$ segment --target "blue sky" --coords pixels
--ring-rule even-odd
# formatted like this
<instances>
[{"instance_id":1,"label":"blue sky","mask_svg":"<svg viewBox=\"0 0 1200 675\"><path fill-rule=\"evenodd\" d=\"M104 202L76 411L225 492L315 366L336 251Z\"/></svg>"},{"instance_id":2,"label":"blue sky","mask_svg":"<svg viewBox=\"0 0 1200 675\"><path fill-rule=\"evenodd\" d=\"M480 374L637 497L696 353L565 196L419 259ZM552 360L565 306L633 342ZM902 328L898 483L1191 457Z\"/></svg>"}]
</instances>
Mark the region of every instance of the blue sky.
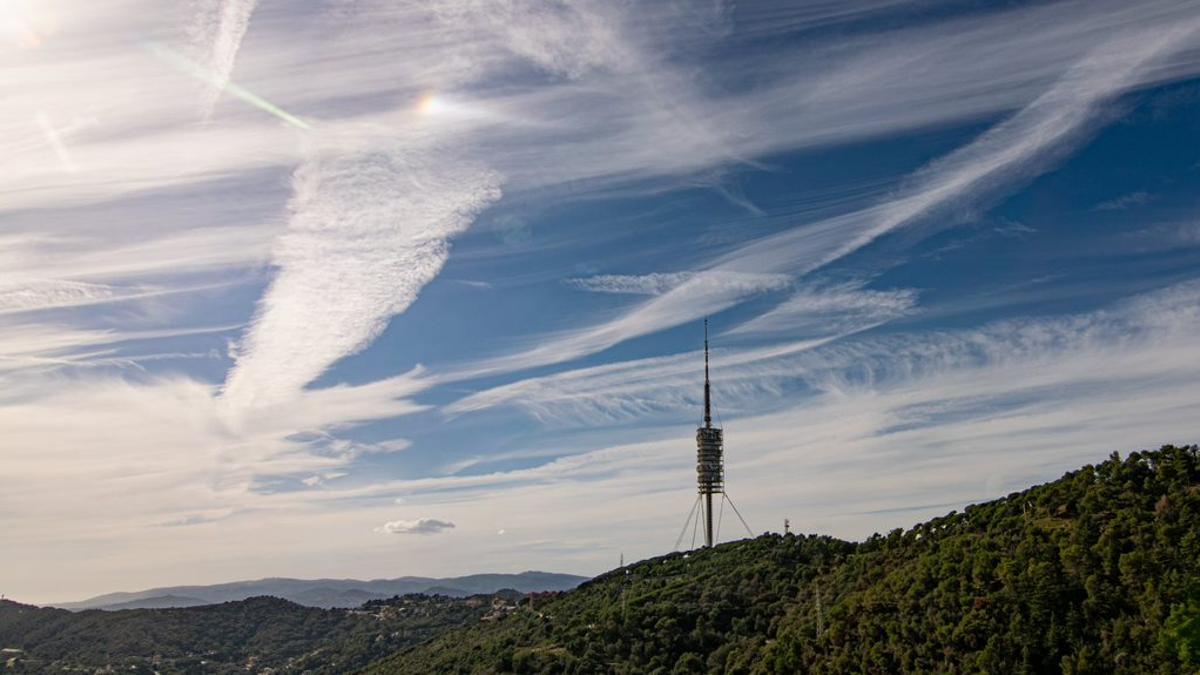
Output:
<instances>
[{"instance_id":1,"label":"blue sky","mask_svg":"<svg viewBox=\"0 0 1200 675\"><path fill-rule=\"evenodd\" d=\"M694 499L693 430L700 417L702 319L712 322L714 394L726 433L729 492L755 531L793 529L858 539L1023 487L1118 451L1194 441L1200 410L1200 117L1200 6L1186 2L650 2L266 0L6 2L0 5L0 64L13 93L0 116L0 464L7 485L0 493L0 593L47 603L119 589L269 576L369 577L539 569L591 573L670 549Z\"/></svg>"}]
</instances>

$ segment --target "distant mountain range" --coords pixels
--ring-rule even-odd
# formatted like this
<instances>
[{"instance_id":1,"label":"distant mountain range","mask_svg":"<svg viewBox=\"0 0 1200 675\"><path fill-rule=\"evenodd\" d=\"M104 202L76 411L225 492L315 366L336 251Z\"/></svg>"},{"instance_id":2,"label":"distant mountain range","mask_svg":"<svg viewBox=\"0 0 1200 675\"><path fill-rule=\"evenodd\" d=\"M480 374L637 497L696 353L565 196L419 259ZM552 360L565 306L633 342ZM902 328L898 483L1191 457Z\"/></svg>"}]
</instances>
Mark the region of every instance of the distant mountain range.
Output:
<instances>
[{"instance_id":1,"label":"distant mountain range","mask_svg":"<svg viewBox=\"0 0 1200 675\"><path fill-rule=\"evenodd\" d=\"M274 596L305 606L325 608L346 608L357 607L368 601L412 593L437 594L455 597L494 593L503 589L512 589L523 593L570 590L588 579L582 576L533 571L516 574L480 574L450 578L404 577L374 580L269 578L212 585L163 587L134 592L121 592L106 594L78 602L60 603L55 607L72 610L99 609L110 610L179 607L189 607L235 601L258 596Z\"/></svg>"}]
</instances>

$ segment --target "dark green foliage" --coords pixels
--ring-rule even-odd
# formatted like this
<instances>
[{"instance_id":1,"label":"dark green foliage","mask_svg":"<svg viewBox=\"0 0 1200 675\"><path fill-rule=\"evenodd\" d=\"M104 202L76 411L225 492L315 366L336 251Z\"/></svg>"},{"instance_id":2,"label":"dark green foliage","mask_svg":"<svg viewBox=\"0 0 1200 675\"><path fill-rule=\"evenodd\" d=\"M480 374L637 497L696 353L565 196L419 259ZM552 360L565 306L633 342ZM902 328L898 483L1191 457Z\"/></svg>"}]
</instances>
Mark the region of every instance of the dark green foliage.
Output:
<instances>
[{"instance_id":1,"label":"dark green foliage","mask_svg":"<svg viewBox=\"0 0 1200 675\"><path fill-rule=\"evenodd\" d=\"M1162 634L1162 646L1167 652L1176 654L1181 662L1200 670L1200 580L1192 585L1186 598L1181 602L1172 606L1171 612L1166 621L1166 628Z\"/></svg>"},{"instance_id":2,"label":"dark green foliage","mask_svg":"<svg viewBox=\"0 0 1200 675\"><path fill-rule=\"evenodd\" d=\"M127 672L194 673L260 672L270 668L278 672L340 673L358 668L397 649L420 642L451 627L478 621L491 607L491 597L459 598L416 595L372 601L359 610L327 610L301 606L279 598L262 597L194 608L72 612L0 601L0 648L18 648L24 651L0 654L0 672L11 658L11 670L21 672L57 672L71 669L91 671L108 666Z\"/></svg>"},{"instance_id":3,"label":"dark green foliage","mask_svg":"<svg viewBox=\"0 0 1200 675\"><path fill-rule=\"evenodd\" d=\"M854 545L824 537L765 537L689 554L675 554L650 560L603 575L576 590L499 620L449 634L416 652L401 654L381 668L381 672L608 672L705 672L741 647L762 644L761 636L773 630L773 624L785 615L810 573L850 552Z\"/></svg>"},{"instance_id":4,"label":"dark green foliage","mask_svg":"<svg viewBox=\"0 0 1200 675\"><path fill-rule=\"evenodd\" d=\"M828 538L767 535L706 550L649 560L603 575L571 592L498 620L455 630L376 664L371 673L621 673L962 672L1171 673L1200 671L1200 458L1196 448L1167 447L1155 452L1135 453L1067 474L1063 479L858 544Z\"/></svg>"}]
</instances>

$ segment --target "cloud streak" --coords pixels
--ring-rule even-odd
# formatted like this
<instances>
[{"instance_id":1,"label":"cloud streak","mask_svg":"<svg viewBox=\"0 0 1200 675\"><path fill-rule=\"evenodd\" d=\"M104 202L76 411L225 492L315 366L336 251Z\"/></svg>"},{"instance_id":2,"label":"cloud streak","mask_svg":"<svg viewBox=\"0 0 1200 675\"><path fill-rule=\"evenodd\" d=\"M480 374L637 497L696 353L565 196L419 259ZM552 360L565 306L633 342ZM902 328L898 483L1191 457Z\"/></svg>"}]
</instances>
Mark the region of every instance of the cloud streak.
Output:
<instances>
[{"instance_id":1,"label":"cloud streak","mask_svg":"<svg viewBox=\"0 0 1200 675\"><path fill-rule=\"evenodd\" d=\"M121 295L120 291L106 285L56 280L41 280L20 284L0 286L0 313L23 311L48 308L77 306L109 301Z\"/></svg>"},{"instance_id":2,"label":"cloud streak","mask_svg":"<svg viewBox=\"0 0 1200 675\"><path fill-rule=\"evenodd\" d=\"M768 311L741 324L729 331L729 335L785 335L792 340L832 334L850 334L891 321L913 313L916 309L919 294L911 289L894 289L885 291L866 289L859 283L811 284L800 289L786 300Z\"/></svg>"}]
</instances>

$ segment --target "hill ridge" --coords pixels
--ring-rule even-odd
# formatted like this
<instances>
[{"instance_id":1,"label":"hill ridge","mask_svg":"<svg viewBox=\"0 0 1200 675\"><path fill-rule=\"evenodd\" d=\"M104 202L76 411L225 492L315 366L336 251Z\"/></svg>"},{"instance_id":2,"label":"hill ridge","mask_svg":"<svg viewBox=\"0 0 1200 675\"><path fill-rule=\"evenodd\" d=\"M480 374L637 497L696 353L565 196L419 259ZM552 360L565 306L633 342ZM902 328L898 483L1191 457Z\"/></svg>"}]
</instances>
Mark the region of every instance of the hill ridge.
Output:
<instances>
[{"instance_id":1,"label":"hill ridge","mask_svg":"<svg viewBox=\"0 0 1200 675\"><path fill-rule=\"evenodd\" d=\"M856 543L821 535L767 535L695 551L666 554L598 575L575 590L498 621L455 629L376 664L366 673L461 673L724 672L728 673L953 672L1200 672L1200 454L1195 446L1165 447L1082 467L1058 479Z\"/></svg>"}]
</instances>

